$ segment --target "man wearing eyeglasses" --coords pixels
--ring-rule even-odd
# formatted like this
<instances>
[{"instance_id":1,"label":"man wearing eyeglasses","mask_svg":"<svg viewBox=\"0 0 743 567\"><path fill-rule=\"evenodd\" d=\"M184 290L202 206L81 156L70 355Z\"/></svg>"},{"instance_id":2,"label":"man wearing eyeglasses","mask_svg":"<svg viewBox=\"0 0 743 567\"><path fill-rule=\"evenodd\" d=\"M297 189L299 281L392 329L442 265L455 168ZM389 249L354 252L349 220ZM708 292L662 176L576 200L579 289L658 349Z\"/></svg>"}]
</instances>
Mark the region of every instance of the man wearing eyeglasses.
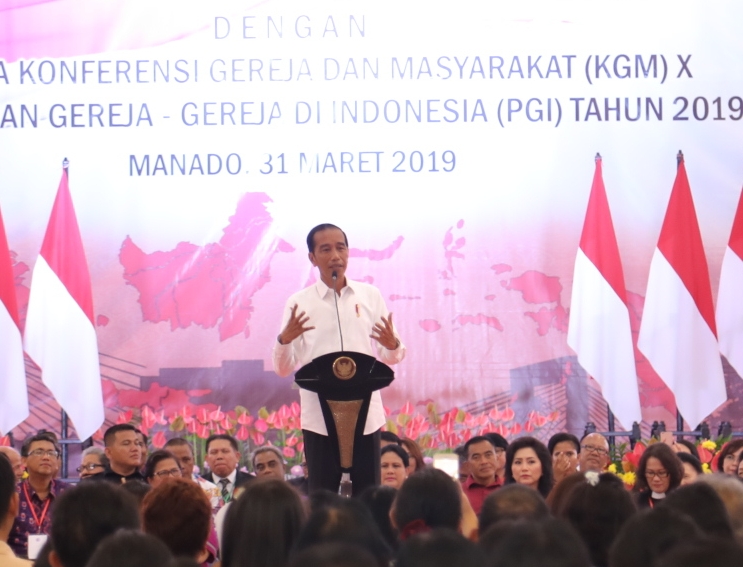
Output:
<instances>
[{"instance_id":1,"label":"man wearing eyeglasses","mask_svg":"<svg viewBox=\"0 0 743 567\"><path fill-rule=\"evenodd\" d=\"M591 471L602 472L606 469L610 461L609 454L609 447L607 439L599 433L590 433L581 440L579 458L581 472Z\"/></svg>"},{"instance_id":2,"label":"man wearing eyeglasses","mask_svg":"<svg viewBox=\"0 0 743 567\"><path fill-rule=\"evenodd\" d=\"M54 503L61 492L71 486L54 478L58 469L59 447L54 437L46 433L39 433L27 439L22 446L21 455L28 477L17 485L16 491L19 495L19 511L8 538L8 543L18 557L27 557L34 559L45 542L51 529L51 521Z\"/></svg>"},{"instance_id":3,"label":"man wearing eyeglasses","mask_svg":"<svg viewBox=\"0 0 743 567\"><path fill-rule=\"evenodd\" d=\"M80 480L96 479L103 478L105 471L109 464L109 460L105 455L104 450L99 447L89 447L82 452L81 465L76 469L79 474Z\"/></svg>"}]
</instances>

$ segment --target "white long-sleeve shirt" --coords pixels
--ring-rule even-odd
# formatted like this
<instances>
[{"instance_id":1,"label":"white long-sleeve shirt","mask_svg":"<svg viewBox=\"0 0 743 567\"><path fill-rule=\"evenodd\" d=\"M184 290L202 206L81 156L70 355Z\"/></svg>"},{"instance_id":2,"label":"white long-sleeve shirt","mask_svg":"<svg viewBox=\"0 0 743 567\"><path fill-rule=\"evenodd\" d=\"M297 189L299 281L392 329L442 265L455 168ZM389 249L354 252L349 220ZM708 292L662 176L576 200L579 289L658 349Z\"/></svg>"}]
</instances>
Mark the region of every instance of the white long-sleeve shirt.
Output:
<instances>
[{"instance_id":1,"label":"white long-sleeve shirt","mask_svg":"<svg viewBox=\"0 0 743 567\"><path fill-rule=\"evenodd\" d=\"M273 352L274 371L280 376L288 376L297 367L303 366L319 356L342 350L332 289L319 280L315 284L296 293L287 300L280 329L283 330L290 318L293 306L297 305L297 316L303 311L310 318L305 325L316 327L305 332L289 344L281 345L276 340ZM338 298L338 308L343 339L343 350L357 352L373 356L376 344L376 358L389 365L399 363L405 357L405 347L401 343L396 350L388 350L370 337L375 323L381 323L381 316L388 317L389 313L379 289L371 285L346 279L346 283ZM323 435L328 435L317 393L300 389L302 428ZM386 420L380 392L376 391L372 395L364 431L365 435L371 434L384 425Z\"/></svg>"}]
</instances>

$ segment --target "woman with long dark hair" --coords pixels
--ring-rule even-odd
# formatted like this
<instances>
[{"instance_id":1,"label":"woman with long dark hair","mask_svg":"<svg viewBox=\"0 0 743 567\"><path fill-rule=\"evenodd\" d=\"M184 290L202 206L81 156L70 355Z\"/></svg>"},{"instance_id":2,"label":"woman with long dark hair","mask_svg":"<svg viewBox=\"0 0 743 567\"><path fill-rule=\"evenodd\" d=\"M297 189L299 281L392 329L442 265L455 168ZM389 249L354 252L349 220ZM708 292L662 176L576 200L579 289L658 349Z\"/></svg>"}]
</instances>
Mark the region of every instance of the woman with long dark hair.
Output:
<instances>
[{"instance_id":1,"label":"woman with long dark hair","mask_svg":"<svg viewBox=\"0 0 743 567\"><path fill-rule=\"evenodd\" d=\"M261 479L248 482L243 493L232 503L226 517L222 539L221 557L223 567L284 567L288 561L289 553L303 526L305 518L305 512L298 492L285 481L276 479Z\"/></svg>"},{"instance_id":2,"label":"woman with long dark hair","mask_svg":"<svg viewBox=\"0 0 743 567\"><path fill-rule=\"evenodd\" d=\"M511 442L506 452L506 484L513 483L520 483L539 491L545 499L552 488L554 481L551 456L546 446L536 438L527 436L519 438Z\"/></svg>"}]
</instances>

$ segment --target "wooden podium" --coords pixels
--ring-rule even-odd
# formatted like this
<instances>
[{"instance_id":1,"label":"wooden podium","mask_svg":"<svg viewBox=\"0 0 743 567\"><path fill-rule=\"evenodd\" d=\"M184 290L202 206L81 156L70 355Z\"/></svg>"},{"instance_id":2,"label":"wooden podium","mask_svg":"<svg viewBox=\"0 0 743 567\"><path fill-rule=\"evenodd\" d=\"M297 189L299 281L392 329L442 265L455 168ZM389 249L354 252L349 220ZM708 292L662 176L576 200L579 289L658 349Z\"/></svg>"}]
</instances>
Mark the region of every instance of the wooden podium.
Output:
<instances>
[{"instance_id":1,"label":"wooden podium","mask_svg":"<svg viewBox=\"0 0 743 567\"><path fill-rule=\"evenodd\" d=\"M394 379L394 372L389 366L379 361L372 356L356 352L340 351L318 357L295 372L295 382L301 388L317 393L319 397L325 423L332 444L338 448L337 455L342 472L339 494L350 496L353 469L355 441L363 435L372 393L389 385Z\"/></svg>"}]
</instances>

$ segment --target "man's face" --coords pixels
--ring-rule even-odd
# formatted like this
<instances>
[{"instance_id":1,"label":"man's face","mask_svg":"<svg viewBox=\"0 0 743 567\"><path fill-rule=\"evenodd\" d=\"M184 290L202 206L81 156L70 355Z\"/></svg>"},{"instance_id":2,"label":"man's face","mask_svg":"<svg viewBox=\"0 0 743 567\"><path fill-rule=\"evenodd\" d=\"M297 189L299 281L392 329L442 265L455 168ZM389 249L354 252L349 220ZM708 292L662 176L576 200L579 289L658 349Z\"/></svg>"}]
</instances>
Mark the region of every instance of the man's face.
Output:
<instances>
[{"instance_id":1,"label":"man's face","mask_svg":"<svg viewBox=\"0 0 743 567\"><path fill-rule=\"evenodd\" d=\"M129 430L125 430L114 433L114 439L110 446L105 447L106 454L109 459L114 470L118 468L126 470L139 467L141 462L142 448L139 435L135 431Z\"/></svg>"},{"instance_id":2,"label":"man's face","mask_svg":"<svg viewBox=\"0 0 743 567\"><path fill-rule=\"evenodd\" d=\"M570 470L574 470L577 469L579 459L578 456L578 452L574 444L570 441L561 441L555 445L552 454L553 464L556 464L560 459L564 459L568 461Z\"/></svg>"},{"instance_id":3,"label":"man's face","mask_svg":"<svg viewBox=\"0 0 743 567\"><path fill-rule=\"evenodd\" d=\"M321 275L321 279L328 285L332 285L332 272L337 271L337 280L340 285L344 282L345 272L347 266L349 253L343 232L338 229L325 229L314 234L314 245L313 252L309 253L309 258L313 265L318 267Z\"/></svg>"},{"instance_id":4,"label":"man's face","mask_svg":"<svg viewBox=\"0 0 743 567\"><path fill-rule=\"evenodd\" d=\"M166 447L166 449L175 456L178 460L182 469L183 475L184 478L191 479L193 475L194 465L194 459L190 447L187 445L174 445Z\"/></svg>"},{"instance_id":5,"label":"man's face","mask_svg":"<svg viewBox=\"0 0 743 567\"><path fill-rule=\"evenodd\" d=\"M240 454L234 450L229 441L222 439L216 439L211 442L208 449L206 459L210 469L218 476L224 478L230 475L236 468L240 458Z\"/></svg>"},{"instance_id":6,"label":"man's face","mask_svg":"<svg viewBox=\"0 0 743 567\"><path fill-rule=\"evenodd\" d=\"M81 463L80 478L82 479L102 473L105 468L101 463L101 456L95 453L91 453L83 456ZM92 470L88 467L93 466Z\"/></svg>"},{"instance_id":7,"label":"man's face","mask_svg":"<svg viewBox=\"0 0 743 567\"><path fill-rule=\"evenodd\" d=\"M58 453L53 443L46 441L33 441L28 450L28 455L24 460L25 467L29 473L35 475L53 477L58 469L57 465Z\"/></svg>"},{"instance_id":8,"label":"man's face","mask_svg":"<svg viewBox=\"0 0 743 567\"><path fill-rule=\"evenodd\" d=\"M141 433L137 433L137 437L141 448L140 462L138 466L139 468L143 467L146 462L148 454L148 450L147 445L145 442L144 435Z\"/></svg>"},{"instance_id":9,"label":"man's face","mask_svg":"<svg viewBox=\"0 0 743 567\"><path fill-rule=\"evenodd\" d=\"M254 469L257 477L263 477L276 478L284 481L285 475L284 467L281 460L273 451L265 451L256 455L254 461Z\"/></svg>"},{"instance_id":10,"label":"man's face","mask_svg":"<svg viewBox=\"0 0 743 567\"><path fill-rule=\"evenodd\" d=\"M592 471L603 471L609 463L608 441L600 434L596 433L592 433L585 437L581 443L581 449L579 457L581 472Z\"/></svg>"},{"instance_id":11,"label":"man's face","mask_svg":"<svg viewBox=\"0 0 743 567\"><path fill-rule=\"evenodd\" d=\"M22 459L19 453L11 448L7 447L4 447L0 449L0 451L7 457L10 462L16 478L16 480L21 480L24 470L23 466Z\"/></svg>"},{"instance_id":12,"label":"man's face","mask_svg":"<svg viewBox=\"0 0 743 567\"><path fill-rule=\"evenodd\" d=\"M498 459L494 446L488 441L482 441L470 445L468 449L468 461L470 465L470 473L479 484L489 484L494 480L498 466Z\"/></svg>"}]
</instances>

